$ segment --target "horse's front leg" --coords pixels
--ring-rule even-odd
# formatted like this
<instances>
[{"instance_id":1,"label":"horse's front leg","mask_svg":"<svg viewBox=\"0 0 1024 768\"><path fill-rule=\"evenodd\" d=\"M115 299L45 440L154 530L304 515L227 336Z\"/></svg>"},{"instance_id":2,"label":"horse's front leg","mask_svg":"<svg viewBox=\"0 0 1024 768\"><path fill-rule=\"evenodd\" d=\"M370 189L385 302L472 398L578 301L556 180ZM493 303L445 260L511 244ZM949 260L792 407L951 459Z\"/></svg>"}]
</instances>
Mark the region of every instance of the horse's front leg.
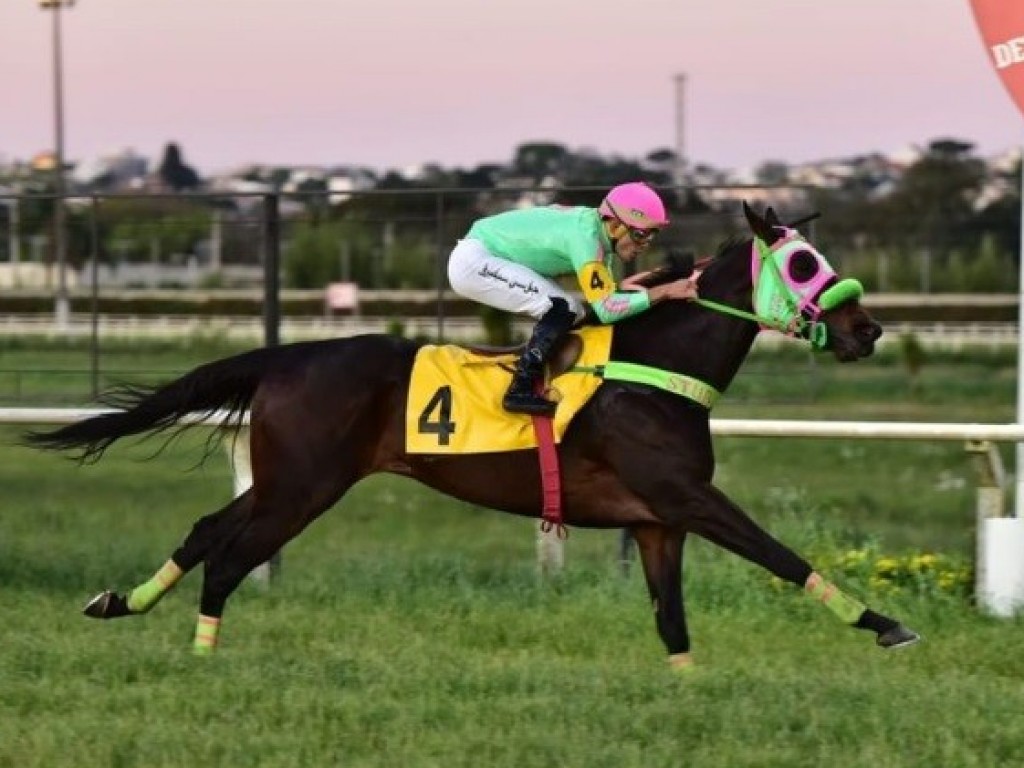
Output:
<instances>
[{"instance_id":1,"label":"horse's front leg","mask_svg":"<svg viewBox=\"0 0 1024 768\"><path fill-rule=\"evenodd\" d=\"M845 623L856 628L875 631L878 646L888 649L909 645L919 640L920 636L897 621L874 611L818 574L809 563L771 536L723 493L710 484L703 484L699 488L690 490L685 509L685 525L687 529L765 568L776 576L801 588L813 599L821 603Z\"/></svg>"},{"instance_id":2,"label":"horse's front leg","mask_svg":"<svg viewBox=\"0 0 1024 768\"><path fill-rule=\"evenodd\" d=\"M690 640L686 623L682 583L682 558L685 533L657 525L647 525L631 528L638 547L648 589L654 610L657 630L669 654L669 663L672 668L681 671L692 669L692 659L690 655Z\"/></svg>"}]
</instances>

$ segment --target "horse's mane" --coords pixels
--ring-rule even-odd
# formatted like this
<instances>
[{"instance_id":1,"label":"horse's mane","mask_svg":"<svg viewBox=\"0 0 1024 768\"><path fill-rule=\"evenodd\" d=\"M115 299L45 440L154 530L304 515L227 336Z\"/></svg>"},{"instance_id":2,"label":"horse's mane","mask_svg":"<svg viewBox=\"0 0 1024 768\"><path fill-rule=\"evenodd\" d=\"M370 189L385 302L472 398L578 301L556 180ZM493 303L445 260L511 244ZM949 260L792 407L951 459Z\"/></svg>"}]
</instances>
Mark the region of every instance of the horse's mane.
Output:
<instances>
[{"instance_id":1,"label":"horse's mane","mask_svg":"<svg viewBox=\"0 0 1024 768\"><path fill-rule=\"evenodd\" d=\"M649 288L691 276L694 271L697 261L691 252L670 251L662 265L654 270L638 283L645 288ZM714 255L700 260L700 266L702 270L721 260L728 254L735 251L738 247L750 241L750 236L735 235L728 238L718 246ZM820 212L814 212L783 226L793 229L820 217Z\"/></svg>"},{"instance_id":2,"label":"horse's mane","mask_svg":"<svg viewBox=\"0 0 1024 768\"><path fill-rule=\"evenodd\" d=\"M695 260L693 253L669 252L661 266L649 272L638 284L646 288L650 288L691 276L694 270Z\"/></svg>"},{"instance_id":3,"label":"horse's mane","mask_svg":"<svg viewBox=\"0 0 1024 768\"><path fill-rule=\"evenodd\" d=\"M638 283L644 287L649 288L689 277L693 274L697 260L692 252L670 251L661 266L653 270L643 279ZM701 260L703 268L721 259L728 253L749 239L741 236L733 236L719 245L714 255Z\"/></svg>"}]
</instances>

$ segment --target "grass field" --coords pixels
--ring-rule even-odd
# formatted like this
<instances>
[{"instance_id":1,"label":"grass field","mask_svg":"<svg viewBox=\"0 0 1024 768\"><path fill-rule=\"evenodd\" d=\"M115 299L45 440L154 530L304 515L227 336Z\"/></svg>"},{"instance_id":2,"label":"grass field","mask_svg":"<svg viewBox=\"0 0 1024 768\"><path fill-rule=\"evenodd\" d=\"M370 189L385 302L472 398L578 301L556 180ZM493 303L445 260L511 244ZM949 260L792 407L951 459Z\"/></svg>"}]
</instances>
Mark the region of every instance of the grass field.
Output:
<instances>
[{"instance_id":1,"label":"grass field","mask_svg":"<svg viewBox=\"0 0 1024 768\"><path fill-rule=\"evenodd\" d=\"M614 532L572 531L565 574L545 581L535 574L531 523L446 499L397 478L371 478L285 550L283 577L268 593L249 583L229 603L220 652L212 659L196 659L188 652L201 574L192 574L148 616L106 623L80 617L81 604L100 588L132 586L163 562L197 517L223 504L231 493L228 466L217 458L192 471L202 434L194 435L153 462L140 461L154 446L118 445L95 467L17 448L11 428L0 433L0 766L830 766L989 766L1017 764L1024 753L1024 620L995 620L977 614L963 588L942 589L927 579L880 585L872 568L838 573L843 585L923 633L926 642L891 655L763 572L698 540L688 543L685 582L698 672L679 678L667 672L640 576L618 570ZM832 442L731 439L718 441L719 485L782 539L817 562L830 563L861 549L894 557L936 551L958 566L969 565L973 536L973 475L962 446L955 443ZM1005 422L1013 419L1014 361L1005 355L935 356L911 387L897 358L844 368L786 351L753 359L718 415ZM118 350L124 368L177 370L227 350L166 346ZM0 345L0 367L73 367L82 351L72 345Z\"/></svg>"}]
</instances>

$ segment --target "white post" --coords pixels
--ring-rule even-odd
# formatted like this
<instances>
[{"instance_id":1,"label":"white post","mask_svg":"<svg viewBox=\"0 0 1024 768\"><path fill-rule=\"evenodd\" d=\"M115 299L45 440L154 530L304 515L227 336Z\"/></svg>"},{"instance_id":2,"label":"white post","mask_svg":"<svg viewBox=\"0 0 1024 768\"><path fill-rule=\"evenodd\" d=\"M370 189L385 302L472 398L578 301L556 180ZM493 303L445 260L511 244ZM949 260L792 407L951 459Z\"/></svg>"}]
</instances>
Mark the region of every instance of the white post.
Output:
<instances>
[{"instance_id":1,"label":"white post","mask_svg":"<svg viewBox=\"0 0 1024 768\"><path fill-rule=\"evenodd\" d=\"M1018 281L1018 355L1017 378L1017 402L1016 421L1018 425L1024 424L1024 145L1021 147L1021 228L1020 259ZM1024 450L1024 443L1018 442L1016 446L1015 481L1015 497L1014 504L1015 516L1019 519L1024 519Z\"/></svg>"},{"instance_id":2,"label":"white post","mask_svg":"<svg viewBox=\"0 0 1024 768\"><path fill-rule=\"evenodd\" d=\"M983 553L977 566L983 579L977 594L979 607L995 616L1006 618L1011 617L1024 610L1024 519L1015 517L981 519L977 534Z\"/></svg>"},{"instance_id":3,"label":"white post","mask_svg":"<svg viewBox=\"0 0 1024 768\"><path fill-rule=\"evenodd\" d=\"M988 441L974 441L967 444L967 451L976 455L979 478L976 507L977 526L976 535L976 563L975 594L979 607L995 616L1009 617L1024 608L1024 518L1005 516L1005 473L1001 456L995 445Z\"/></svg>"},{"instance_id":4,"label":"white post","mask_svg":"<svg viewBox=\"0 0 1024 768\"><path fill-rule=\"evenodd\" d=\"M543 521L537 521L537 547L538 567L542 575L560 572L564 565L564 541L558 537L556 525L545 533Z\"/></svg>"}]
</instances>

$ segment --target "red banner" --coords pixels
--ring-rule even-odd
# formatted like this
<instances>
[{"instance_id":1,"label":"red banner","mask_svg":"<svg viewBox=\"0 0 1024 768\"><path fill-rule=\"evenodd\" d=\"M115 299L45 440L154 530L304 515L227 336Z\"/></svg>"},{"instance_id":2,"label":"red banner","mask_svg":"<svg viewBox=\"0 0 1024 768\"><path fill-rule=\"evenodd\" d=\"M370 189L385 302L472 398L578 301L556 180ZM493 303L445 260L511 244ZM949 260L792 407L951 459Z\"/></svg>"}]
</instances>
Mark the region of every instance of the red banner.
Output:
<instances>
[{"instance_id":1,"label":"red banner","mask_svg":"<svg viewBox=\"0 0 1024 768\"><path fill-rule=\"evenodd\" d=\"M977 25L988 50L994 67L1020 111L1024 116L1024 3L1020 0L970 0Z\"/></svg>"}]
</instances>

